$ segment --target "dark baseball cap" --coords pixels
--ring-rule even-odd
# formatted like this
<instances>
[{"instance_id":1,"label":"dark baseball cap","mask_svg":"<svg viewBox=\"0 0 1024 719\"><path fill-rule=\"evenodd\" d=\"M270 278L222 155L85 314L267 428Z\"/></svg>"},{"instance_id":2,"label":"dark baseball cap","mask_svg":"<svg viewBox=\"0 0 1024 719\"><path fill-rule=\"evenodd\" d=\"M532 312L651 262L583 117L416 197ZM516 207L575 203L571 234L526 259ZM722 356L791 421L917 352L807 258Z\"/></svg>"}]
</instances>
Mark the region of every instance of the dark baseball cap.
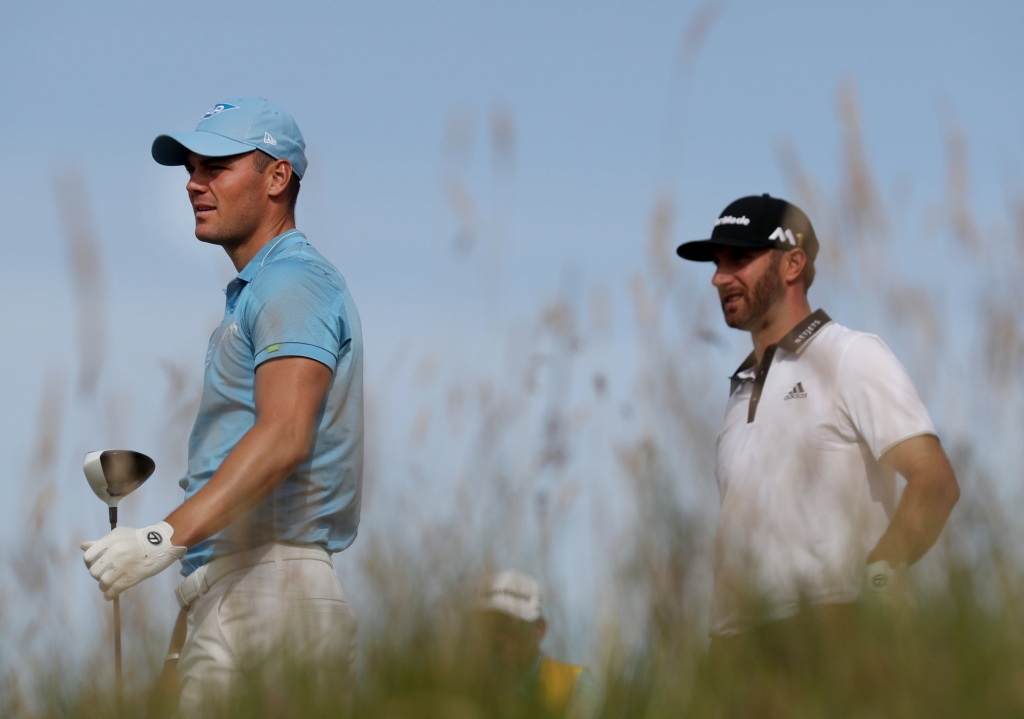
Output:
<instances>
[{"instance_id":1,"label":"dark baseball cap","mask_svg":"<svg viewBox=\"0 0 1024 719\"><path fill-rule=\"evenodd\" d=\"M783 249L804 248L809 263L813 263L818 252L819 244L809 219L803 211L783 199L773 197L767 194L743 197L730 204L717 219L710 239L684 243L677 248L677 254L684 259L704 262L713 260L713 249L725 247L748 249L774 248Z\"/></svg>"}]
</instances>

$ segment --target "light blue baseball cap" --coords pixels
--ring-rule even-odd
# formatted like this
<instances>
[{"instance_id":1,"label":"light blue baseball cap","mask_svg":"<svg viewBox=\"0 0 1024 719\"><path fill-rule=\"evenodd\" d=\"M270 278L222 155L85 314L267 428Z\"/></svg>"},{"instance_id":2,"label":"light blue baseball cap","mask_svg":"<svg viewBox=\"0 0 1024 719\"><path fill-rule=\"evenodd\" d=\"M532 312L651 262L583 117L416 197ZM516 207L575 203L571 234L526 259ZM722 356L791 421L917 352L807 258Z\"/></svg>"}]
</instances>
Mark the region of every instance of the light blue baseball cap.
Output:
<instances>
[{"instance_id":1,"label":"light blue baseball cap","mask_svg":"<svg viewBox=\"0 0 1024 719\"><path fill-rule=\"evenodd\" d=\"M157 137L152 144L152 156L160 164L170 166L184 165L189 151L207 157L223 157L260 150L277 159L286 159L291 163L294 173L301 179L307 167L304 139L295 121L289 114L262 98L233 98L212 106L201 118L194 132L164 134Z\"/></svg>"}]
</instances>

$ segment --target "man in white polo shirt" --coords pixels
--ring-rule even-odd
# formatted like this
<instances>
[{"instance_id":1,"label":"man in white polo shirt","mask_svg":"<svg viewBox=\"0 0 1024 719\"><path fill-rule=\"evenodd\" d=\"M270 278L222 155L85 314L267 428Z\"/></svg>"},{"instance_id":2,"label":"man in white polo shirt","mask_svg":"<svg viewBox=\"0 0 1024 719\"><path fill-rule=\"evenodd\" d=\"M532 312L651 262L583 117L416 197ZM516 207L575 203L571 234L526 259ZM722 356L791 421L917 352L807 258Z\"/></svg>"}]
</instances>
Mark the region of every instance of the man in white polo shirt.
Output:
<instances>
[{"instance_id":1,"label":"man in white polo shirt","mask_svg":"<svg viewBox=\"0 0 1024 719\"><path fill-rule=\"evenodd\" d=\"M879 337L839 326L822 309L812 313L806 295L813 279L818 242L808 217L795 206L767 195L741 198L727 207L716 222L711 239L682 244L676 252L686 260L715 262L712 282L718 291L727 325L751 333L754 349L733 375L723 430L718 438L716 470L721 506L716 542L715 581L709 634L720 643L755 626L793 617L808 605L830 609L857 601L863 590L891 596L901 582L901 574L933 545L959 496L958 485L931 420L903 366ZM897 500L896 472L906 478L906 489Z\"/></svg>"}]
</instances>

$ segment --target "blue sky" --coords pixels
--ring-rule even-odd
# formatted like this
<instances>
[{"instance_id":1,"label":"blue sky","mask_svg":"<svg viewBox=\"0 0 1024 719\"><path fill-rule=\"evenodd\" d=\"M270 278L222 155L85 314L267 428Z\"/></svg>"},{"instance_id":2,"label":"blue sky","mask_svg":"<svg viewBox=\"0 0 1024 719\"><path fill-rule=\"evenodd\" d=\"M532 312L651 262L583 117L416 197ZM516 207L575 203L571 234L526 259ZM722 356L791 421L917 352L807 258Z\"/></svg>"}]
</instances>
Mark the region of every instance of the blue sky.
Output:
<instances>
[{"instance_id":1,"label":"blue sky","mask_svg":"<svg viewBox=\"0 0 1024 719\"><path fill-rule=\"evenodd\" d=\"M368 387L388 401L381 440L400 442L419 405L397 401L386 367L405 354L434 356L450 373L490 371L507 352L506 328L528 321L549 298L597 283L609 287L617 322L611 342L632 343L628 277L647 266L645 249L654 199L667 192L677 205L673 242L705 235L722 207L742 194L787 192L776 154L780 142L793 142L808 172L830 188L839 180L842 150L836 107L837 83L852 80L858 90L868 156L884 197L909 187L906 216L917 218L942 202L945 187L944 128L954 118L970 138L970 195L984 227L1004 221L1010 192L1020 192L1024 159L1023 6L1020 2L724 2L690 74L673 69L683 31L697 2L441 2L199 3L18 3L7 9L0 30L1 133L9 164L0 176L5 262L0 265L1 324L10 349L0 357L6 413L0 422L1 487L33 497L30 462L39 403L46 387L62 380L70 393L60 436L58 517L72 536L102 530L102 507L89 504L78 465L85 450L120 442L156 453L166 426L167 362L199 375L207 336L223 312L221 289L233 273L224 254L193 239L182 170L157 166L148 147L161 132L191 129L208 106L240 93L264 96L292 112L306 136L310 163L298 209L299 225L346 276L364 318ZM97 398L73 395L77 358L73 291L53 191L53 176L68 172L82 176L101 245L110 333ZM453 178L464 184L479 210L480 237L469 253L453 250L459 221L443 187ZM514 117L516 158L511 176L496 172L487 129L497 107ZM172 459L131 511L147 523L174 503L179 468ZM702 300L714 302L707 267L680 266L676 271ZM445 155L443 139L451 117L465 117L466 156ZM613 384L628 395L631 359L613 348L605 353ZM743 354L744 339L730 335L713 376L727 374ZM14 502L1 509L0 547L10 546L21 509ZM950 266L926 254L907 271L942 281ZM905 221L909 249L929 245L917 219ZM403 492L402 470L394 469L389 491ZM390 514L383 506L367 513L384 523Z\"/></svg>"}]
</instances>

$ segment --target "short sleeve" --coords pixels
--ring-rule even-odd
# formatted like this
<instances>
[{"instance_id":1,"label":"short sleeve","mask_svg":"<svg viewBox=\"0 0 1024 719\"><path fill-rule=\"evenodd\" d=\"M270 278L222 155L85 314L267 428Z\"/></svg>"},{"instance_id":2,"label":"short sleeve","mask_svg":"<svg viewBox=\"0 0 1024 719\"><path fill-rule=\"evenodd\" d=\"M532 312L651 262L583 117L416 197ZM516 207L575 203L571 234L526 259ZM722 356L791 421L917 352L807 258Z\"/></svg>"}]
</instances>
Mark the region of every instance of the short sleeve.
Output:
<instances>
[{"instance_id":1,"label":"short sleeve","mask_svg":"<svg viewBox=\"0 0 1024 719\"><path fill-rule=\"evenodd\" d=\"M352 340L345 310L344 293L321 269L299 257L288 257L269 263L252 279L248 301L242 311L241 324L251 339L254 355L254 368L268 360L288 356L302 356L321 362L333 371Z\"/></svg>"},{"instance_id":2,"label":"short sleeve","mask_svg":"<svg viewBox=\"0 0 1024 719\"><path fill-rule=\"evenodd\" d=\"M846 416L855 430L866 443L876 460L894 446L911 437L927 434L936 434L932 421L904 367L880 338L872 335L860 335L851 341L841 358L837 377L839 411Z\"/></svg>"}]
</instances>

